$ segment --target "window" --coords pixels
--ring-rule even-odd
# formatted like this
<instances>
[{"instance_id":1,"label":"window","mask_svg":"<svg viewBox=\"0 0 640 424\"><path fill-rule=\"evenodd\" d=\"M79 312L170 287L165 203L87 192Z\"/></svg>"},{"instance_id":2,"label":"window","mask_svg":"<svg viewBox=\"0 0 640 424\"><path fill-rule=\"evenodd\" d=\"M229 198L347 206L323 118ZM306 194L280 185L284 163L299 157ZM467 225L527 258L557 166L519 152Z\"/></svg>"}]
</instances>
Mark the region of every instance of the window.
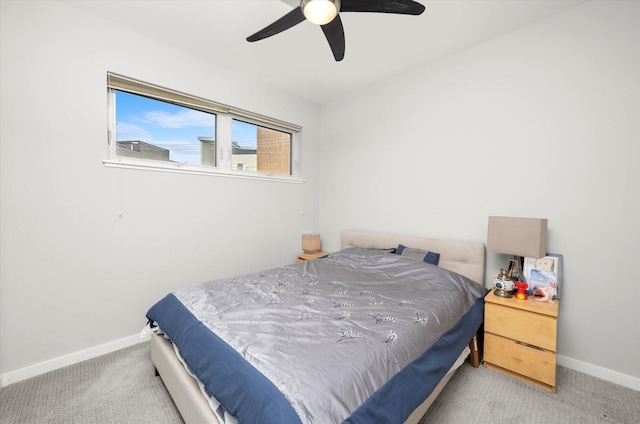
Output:
<instances>
[{"instance_id":1,"label":"window","mask_svg":"<svg viewBox=\"0 0 640 424\"><path fill-rule=\"evenodd\" d=\"M249 112L109 73L108 77L109 103L109 160L105 160L105 165L195 173L220 174L254 178L282 178L293 180L294 172L294 140L301 127Z\"/></svg>"},{"instance_id":2,"label":"window","mask_svg":"<svg viewBox=\"0 0 640 424\"><path fill-rule=\"evenodd\" d=\"M129 157L195 165L216 166L215 138L216 117L214 113L199 111L182 106L122 91L115 90L115 155L121 157Z\"/></svg>"},{"instance_id":3,"label":"window","mask_svg":"<svg viewBox=\"0 0 640 424\"><path fill-rule=\"evenodd\" d=\"M263 173L286 175L291 175L291 134L266 127L242 121L234 118L232 124L232 169L255 171Z\"/></svg>"}]
</instances>

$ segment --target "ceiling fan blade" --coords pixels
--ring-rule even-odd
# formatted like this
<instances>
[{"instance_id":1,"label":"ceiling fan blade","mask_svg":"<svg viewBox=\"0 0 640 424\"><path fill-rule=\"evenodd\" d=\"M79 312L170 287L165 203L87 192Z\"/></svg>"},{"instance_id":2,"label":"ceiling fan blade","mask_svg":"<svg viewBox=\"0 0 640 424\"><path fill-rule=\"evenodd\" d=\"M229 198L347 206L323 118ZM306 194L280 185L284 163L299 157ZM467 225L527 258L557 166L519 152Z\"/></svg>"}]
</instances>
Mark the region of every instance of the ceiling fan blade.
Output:
<instances>
[{"instance_id":1,"label":"ceiling fan blade","mask_svg":"<svg viewBox=\"0 0 640 424\"><path fill-rule=\"evenodd\" d=\"M297 6L296 8L284 16L263 29L248 37L246 41L253 42L275 35L300 23L306 19L301 8Z\"/></svg>"},{"instance_id":2,"label":"ceiling fan blade","mask_svg":"<svg viewBox=\"0 0 640 424\"><path fill-rule=\"evenodd\" d=\"M344 58L345 50L345 39L343 26L339 14L330 23L321 26L321 27L330 46L336 61L340 61Z\"/></svg>"},{"instance_id":3,"label":"ceiling fan blade","mask_svg":"<svg viewBox=\"0 0 640 424\"><path fill-rule=\"evenodd\" d=\"M425 6L413 0L342 0L341 5L341 12L368 12L391 13L414 15L419 15L423 13L425 9Z\"/></svg>"}]
</instances>

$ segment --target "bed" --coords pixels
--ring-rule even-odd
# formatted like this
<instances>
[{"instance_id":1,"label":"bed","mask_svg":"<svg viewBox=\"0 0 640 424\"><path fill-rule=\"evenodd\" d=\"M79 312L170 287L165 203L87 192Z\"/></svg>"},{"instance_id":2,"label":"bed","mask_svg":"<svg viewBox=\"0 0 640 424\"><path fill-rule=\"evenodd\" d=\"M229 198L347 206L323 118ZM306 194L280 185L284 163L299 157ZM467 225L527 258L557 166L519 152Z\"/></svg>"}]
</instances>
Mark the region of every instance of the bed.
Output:
<instances>
[{"instance_id":1,"label":"bed","mask_svg":"<svg viewBox=\"0 0 640 424\"><path fill-rule=\"evenodd\" d=\"M476 333L483 319L485 289L483 285L485 252L483 243L452 241L358 231L342 231L341 250L323 259L295 264L245 276L208 282L171 293L154 305L147 314L148 321L158 330L151 339L151 359L186 423L313 423L418 422L455 371L468 357L475 367L478 363ZM438 255L437 266L421 260Z\"/></svg>"}]
</instances>

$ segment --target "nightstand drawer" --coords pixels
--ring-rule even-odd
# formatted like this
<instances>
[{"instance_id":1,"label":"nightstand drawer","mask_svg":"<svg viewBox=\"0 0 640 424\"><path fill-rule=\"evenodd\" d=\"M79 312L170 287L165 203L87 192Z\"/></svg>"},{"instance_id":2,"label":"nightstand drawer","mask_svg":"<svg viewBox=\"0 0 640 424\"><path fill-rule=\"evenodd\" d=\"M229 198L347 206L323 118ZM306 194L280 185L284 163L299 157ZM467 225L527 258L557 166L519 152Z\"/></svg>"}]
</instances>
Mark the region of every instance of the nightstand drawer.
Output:
<instances>
[{"instance_id":1,"label":"nightstand drawer","mask_svg":"<svg viewBox=\"0 0 640 424\"><path fill-rule=\"evenodd\" d=\"M557 319L553 317L510 307L489 303L485 303L485 332L492 333L539 347L551 351L556 351L556 337Z\"/></svg>"},{"instance_id":2,"label":"nightstand drawer","mask_svg":"<svg viewBox=\"0 0 640 424\"><path fill-rule=\"evenodd\" d=\"M544 383L550 386L555 386L556 363L556 357L555 353L519 342L514 340L502 337L486 332L484 340L485 346L484 359L486 363L496 365L519 374Z\"/></svg>"}]
</instances>

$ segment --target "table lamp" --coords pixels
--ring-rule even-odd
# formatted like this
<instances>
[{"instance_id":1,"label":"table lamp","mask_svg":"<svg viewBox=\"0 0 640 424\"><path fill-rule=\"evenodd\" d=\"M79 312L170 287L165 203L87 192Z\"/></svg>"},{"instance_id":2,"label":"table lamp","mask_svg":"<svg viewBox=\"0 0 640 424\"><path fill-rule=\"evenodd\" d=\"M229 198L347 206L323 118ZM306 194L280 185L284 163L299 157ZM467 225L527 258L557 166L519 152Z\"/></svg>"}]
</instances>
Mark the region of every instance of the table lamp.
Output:
<instances>
[{"instance_id":1,"label":"table lamp","mask_svg":"<svg viewBox=\"0 0 640 424\"><path fill-rule=\"evenodd\" d=\"M508 277L516 281L523 277L521 273L523 257L530 257L539 258L546 255L547 233L548 219L489 216L487 239L487 251L510 255L514 256L510 261ZM499 288L493 292L498 296L511 297L510 293Z\"/></svg>"},{"instance_id":2,"label":"table lamp","mask_svg":"<svg viewBox=\"0 0 640 424\"><path fill-rule=\"evenodd\" d=\"M302 233L302 248L305 253L310 254L319 252L321 247L321 241L320 234L312 233Z\"/></svg>"}]
</instances>

